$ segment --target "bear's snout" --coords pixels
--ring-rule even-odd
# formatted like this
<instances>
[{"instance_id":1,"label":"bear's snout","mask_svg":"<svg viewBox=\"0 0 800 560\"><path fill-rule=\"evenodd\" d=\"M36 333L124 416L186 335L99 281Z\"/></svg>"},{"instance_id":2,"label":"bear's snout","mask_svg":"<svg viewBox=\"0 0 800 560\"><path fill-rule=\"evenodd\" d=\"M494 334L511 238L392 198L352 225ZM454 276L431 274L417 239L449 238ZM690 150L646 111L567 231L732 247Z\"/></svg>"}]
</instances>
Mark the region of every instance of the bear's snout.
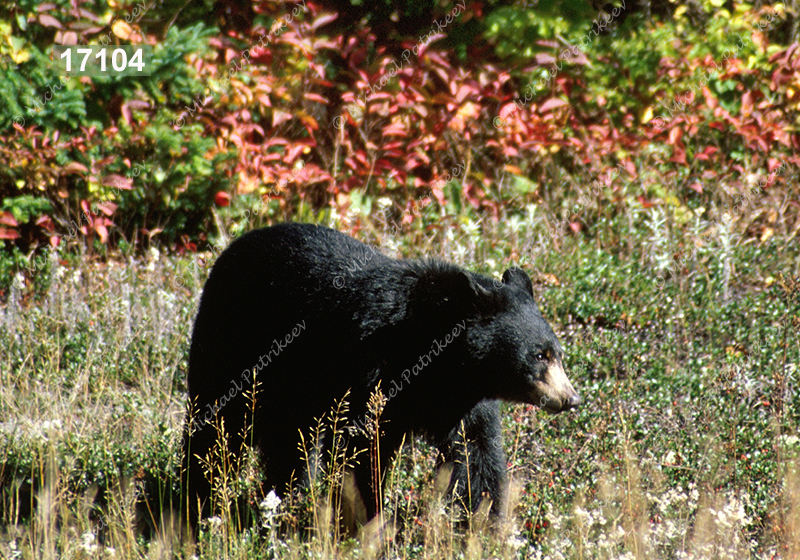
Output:
<instances>
[{"instance_id":1,"label":"bear's snout","mask_svg":"<svg viewBox=\"0 0 800 560\"><path fill-rule=\"evenodd\" d=\"M581 397L576 393L568 398L565 402L563 410L568 410L573 408L577 408L582 402Z\"/></svg>"},{"instance_id":2,"label":"bear's snout","mask_svg":"<svg viewBox=\"0 0 800 560\"><path fill-rule=\"evenodd\" d=\"M581 399L579 395L572 385L565 372L562 363L560 359L554 358L549 361L544 377L543 382L538 388L541 395L539 404L541 408L552 413L557 413L569 410L575 408L581 404Z\"/></svg>"}]
</instances>

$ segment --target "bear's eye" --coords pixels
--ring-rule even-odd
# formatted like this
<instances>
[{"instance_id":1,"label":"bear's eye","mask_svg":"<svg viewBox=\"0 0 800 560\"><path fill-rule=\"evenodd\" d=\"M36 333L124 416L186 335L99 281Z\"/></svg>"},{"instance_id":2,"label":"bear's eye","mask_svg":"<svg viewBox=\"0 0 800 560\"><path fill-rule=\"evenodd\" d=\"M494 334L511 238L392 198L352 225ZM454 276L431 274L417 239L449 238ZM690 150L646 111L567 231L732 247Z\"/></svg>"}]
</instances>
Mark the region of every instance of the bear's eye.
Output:
<instances>
[{"instance_id":1,"label":"bear's eye","mask_svg":"<svg viewBox=\"0 0 800 560\"><path fill-rule=\"evenodd\" d=\"M537 354L536 359L538 361L545 361L546 357L545 358L545 354L540 352L540 353Z\"/></svg>"}]
</instances>

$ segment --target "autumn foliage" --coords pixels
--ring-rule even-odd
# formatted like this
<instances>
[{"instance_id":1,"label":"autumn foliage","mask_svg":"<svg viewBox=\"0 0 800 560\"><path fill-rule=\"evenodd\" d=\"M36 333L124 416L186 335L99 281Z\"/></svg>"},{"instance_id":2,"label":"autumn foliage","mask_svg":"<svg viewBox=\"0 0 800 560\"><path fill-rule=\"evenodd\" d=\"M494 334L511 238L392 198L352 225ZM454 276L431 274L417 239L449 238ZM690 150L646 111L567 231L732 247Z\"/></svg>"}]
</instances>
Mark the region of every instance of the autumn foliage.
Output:
<instances>
[{"instance_id":1,"label":"autumn foliage","mask_svg":"<svg viewBox=\"0 0 800 560\"><path fill-rule=\"evenodd\" d=\"M714 16L700 27L689 23L680 7L665 21L592 12L582 3L565 29L563 15L543 11L537 21L529 8L490 2L433 3L411 33L407 17L395 25L369 18L343 21L333 2L256 0L242 8L220 1L215 10L179 15L166 28L160 6L131 18L138 5L76 3L72 8L45 13L49 3L0 10L0 33L15 50L2 51L7 83L18 86L0 115L0 237L26 251L42 243L57 244L73 223L89 239L103 244L157 240L184 250L216 235L215 208L229 225L256 209L260 224L330 207L346 213L356 192L360 201L389 197L393 214L409 222L418 217L471 213L496 219L532 203L544 203L554 222L573 232L590 232L597 221L625 207L673 206L680 222L702 208L717 216L733 211L740 199L783 199L782 224L767 213L742 226L760 235L769 227L796 228L798 197L796 170L800 137L793 127L800 88L798 45L783 29L794 20L783 5L755 7L739 3L732 14L712 1L702 5ZM117 83L99 78L58 78L43 74L53 44L96 44L104 40L119 44L150 43L157 53L153 76ZM183 23L199 14L206 23Z\"/></svg>"}]
</instances>

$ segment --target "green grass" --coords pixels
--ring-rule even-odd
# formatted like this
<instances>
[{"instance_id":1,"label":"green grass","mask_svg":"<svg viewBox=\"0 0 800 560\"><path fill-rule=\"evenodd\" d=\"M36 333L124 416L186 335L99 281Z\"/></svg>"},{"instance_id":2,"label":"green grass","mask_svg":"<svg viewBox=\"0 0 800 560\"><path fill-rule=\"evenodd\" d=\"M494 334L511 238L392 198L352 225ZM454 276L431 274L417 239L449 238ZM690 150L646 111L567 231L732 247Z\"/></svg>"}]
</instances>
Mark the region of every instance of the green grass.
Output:
<instances>
[{"instance_id":1,"label":"green grass","mask_svg":"<svg viewBox=\"0 0 800 560\"><path fill-rule=\"evenodd\" d=\"M656 212L600 219L583 235L547 234L548 221L531 206L526 214L480 223L463 218L429 220L429 226L394 235L382 221L362 215L360 237L394 256L436 255L479 272L497 275L514 262L532 275L542 311L566 347L566 367L585 404L578 411L552 416L527 406L504 406L506 444L512 483L509 520L494 533L482 530L479 517L469 528L455 525L433 471L435 451L422 441L408 441L390 472L383 502L388 519L394 513L401 522L398 535L373 531L357 542L336 536L330 517L334 469L303 494L262 515L264 537L239 529L234 515L206 523L196 548L181 539L178 521L169 521L171 504L180 497L178 457L185 402L185 379L192 322L209 265L152 251L140 257L121 256L101 262L75 258L67 267L55 260L32 278L20 275L11 284L0 312L0 555L7 558L191 558L379 558L791 558L800 556L800 444L799 433L800 292L782 288L800 273L800 244L775 235L763 241L737 234L734 227L696 220L683 226ZM251 460L231 488L252 491L257 476ZM162 524L153 534L150 510Z\"/></svg>"}]
</instances>

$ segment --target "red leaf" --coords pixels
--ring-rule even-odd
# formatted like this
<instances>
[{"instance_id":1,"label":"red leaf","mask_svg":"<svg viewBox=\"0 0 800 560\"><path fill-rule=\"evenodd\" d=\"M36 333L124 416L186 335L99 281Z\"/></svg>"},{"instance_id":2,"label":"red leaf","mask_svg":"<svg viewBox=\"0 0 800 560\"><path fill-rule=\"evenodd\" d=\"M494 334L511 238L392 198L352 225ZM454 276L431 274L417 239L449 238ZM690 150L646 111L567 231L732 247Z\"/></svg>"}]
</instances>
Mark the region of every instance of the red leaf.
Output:
<instances>
[{"instance_id":1,"label":"red leaf","mask_svg":"<svg viewBox=\"0 0 800 560\"><path fill-rule=\"evenodd\" d=\"M110 174L103 177L101 183L105 186L109 186L120 189L127 190L132 190L132 181L130 178L124 177L118 174Z\"/></svg>"},{"instance_id":2,"label":"red leaf","mask_svg":"<svg viewBox=\"0 0 800 560\"><path fill-rule=\"evenodd\" d=\"M89 170L85 166L77 162L70 162L61 169L61 173L64 175L69 174L78 174L87 172Z\"/></svg>"},{"instance_id":3,"label":"red leaf","mask_svg":"<svg viewBox=\"0 0 800 560\"><path fill-rule=\"evenodd\" d=\"M637 198L644 208L648 208L654 206L654 204L648 200L643 197L645 196L639 195Z\"/></svg>"},{"instance_id":4,"label":"red leaf","mask_svg":"<svg viewBox=\"0 0 800 560\"><path fill-rule=\"evenodd\" d=\"M293 115L279 109L274 109L273 114L273 127L278 127L283 123L293 118Z\"/></svg>"},{"instance_id":5,"label":"red leaf","mask_svg":"<svg viewBox=\"0 0 800 560\"><path fill-rule=\"evenodd\" d=\"M708 87L703 87L702 92L706 103L709 108L713 110L718 106L717 99Z\"/></svg>"},{"instance_id":6,"label":"red leaf","mask_svg":"<svg viewBox=\"0 0 800 560\"><path fill-rule=\"evenodd\" d=\"M456 104L460 104L471 94L473 90L469 86L465 85L461 85L458 89L456 96Z\"/></svg>"},{"instance_id":7,"label":"red leaf","mask_svg":"<svg viewBox=\"0 0 800 560\"><path fill-rule=\"evenodd\" d=\"M274 146L281 145L288 145L291 143L285 138L280 137L276 137L270 139L266 141L262 145L264 149Z\"/></svg>"},{"instance_id":8,"label":"red leaf","mask_svg":"<svg viewBox=\"0 0 800 560\"><path fill-rule=\"evenodd\" d=\"M90 11L83 8L79 8L79 10L78 10L82 17L90 20L94 22L100 22L100 18L94 14Z\"/></svg>"},{"instance_id":9,"label":"red leaf","mask_svg":"<svg viewBox=\"0 0 800 560\"><path fill-rule=\"evenodd\" d=\"M517 106L512 102L505 105L500 109L499 116L501 119L505 119L511 114L512 114L517 110Z\"/></svg>"},{"instance_id":10,"label":"red leaf","mask_svg":"<svg viewBox=\"0 0 800 560\"><path fill-rule=\"evenodd\" d=\"M568 105L568 102L562 99L558 98L550 98L542 104L539 108L539 113L543 114L561 106Z\"/></svg>"},{"instance_id":11,"label":"red leaf","mask_svg":"<svg viewBox=\"0 0 800 560\"><path fill-rule=\"evenodd\" d=\"M113 215L118 206L114 203L109 201L105 201L98 204L97 208L106 215L109 216Z\"/></svg>"},{"instance_id":12,"label":"red leaf","mask_svg":"<svg viewBox=\"0 0 800 560\"><path fill-rule=\"evenodd\" d=\"M571 136L568 140L569 144L570 143L580 150L584 149L584 143L580 140L576 138L572 137Z\"/></svg>"},{"instance_id":13,"label":"red leaf","mask_svg":"<svg viewBox=\"0 0 800 560\"><path fill-rule=\"evenodd\" d=\"M51 232L55 230L55 225L52 219L48 215L43 215L38 218L35 223L39 226L43 227L46 230Z\"/></svg>"},{"instance_id":14,"label":"red leaf","mask_svg":"<svg viewBox=\"0 0 800 560\"><path fill-rule=\"evenodd\" d=\"M7 239L11 240L19 238L19 233L15 230L7 229L0 226L0 239Z\"/></svg>"},{"instance_id":15,"label":"red leaf","mask_svg":"<svg viewBox=\"0 0 800 560\"><path fill-rule=\"evenodd\" d=\"M67 45L77 45L77 33L72 31L64 32L61 38L60 44Z\"/></svg>"},{"instance_id":16,"label":"red leaf","mask_svg":"<svg viewBox=\"0 0 800 560\"><path fill-rule=\"evenodd\" d=\"M682 129L678 126L677 126L670 129L668 143L674 145L679 142L681 138L683 133Z\"/></svg>"},{"instance_id":17,"label":"red leaf","mask_svg":"<svg viewBox=\"0 0 800 560\"><path fill-rule=\"evenodd\" d=\"M99 223L95 225L95 230L98 232L101 242L104 243L107 241L108 237L108 232L106 226L101 223Z\"/></svg>"},{"instance_id":18,"label":"red leaf","mask_svg":"<svg viewBox=\"0 0 800 560\"><path fill-rule=\"evenodd\" d=\"M286 164L293 165L296 160L308 147L305 143L296 143L289 146L286 150L284 154L283 160Z\"/></svg>"},{"instance_id":19,"label":"red leaf","mask_svg":"<svg viewBox=\"0 0 800 560\"><path fill-rule=\"evenodd\" d=\"M6 211L2 211L4 212L0 212L0 224L6 225L14 227L18 226L18 222L16 221L11 213Z\"/></svg>"},{"instance_id":20,"label":"red leaf","mask_svg":"<svg viewBox=\"0 0 800 560\"><path fill-rule=\"evenodd\" d=\"M48 27L54 27L60 29L64 28L63 27L60 21L53 17L47 14L41 14L38 18L41 25Z\"/></svg>"},{"instance_id":21,"label":"red leaf","mask_svg":"<svg viewBox=\"0 0 800 560\"><path fill-rule=\"evenodd\" d=\"M229 206L231 198L230 194L224 191L218 191L215 196L215 202L218 206L225 207Z\"/></svg>"},{"instance_id":22,"label":"red leaf","mask_svg":"<svg viewBox=\"0 0 800 560\"><path fill-rule=\"evenodd\" d=\"M251 60L261 63L270 64L272 61L273 55L271 49L264 48L259 46L257 49L255 48L251 50Z\"/></svg>"},{"instance_id":23,"label":"red leaf","mask_svg":"<svg viewBox=\"0 0 800 560\"><path fill-rule=\"evenodd\" d=\"M749 91L742 96L742 100L741 111L742 116L748 116L752 113L753 107L753 102L752 93Z\"/></svg>"},{"instance_id":24,"label":"red leaf","mask_svg":"<svg viewBox=\"0 0 800 560\"><path fill-rule=\"evenodd\" d=\"M685 164L687 163L686 158L686 153L684 149L675 149L673 156L668 160L674 163Z\"/></svg>"},{"instance_id":25,"label":"red leaf","mask_svg":"<svg viewBox=\"0 0 800 560\"><path fill-rule=\"evenodd\" d=\"M311 29L314 30L331 22L338 18L338 13L329 13L327 14L323 14L316 18L311 25Z\"/></svg>"},{"instance_id":26,"label":"red leaf","mask_svg":"<svg viewBox=\"0 0 800 560\"><path fill-rule=\"evenodd\" d=\"M534 56L534 60L536 64L542 66L550 64L554 64L556 61L555 57L547 53L539 53Z\"/></svg>"},{"instance_id":27,"label":"red leaf","mask_svg":"<svg viewBox=\"0 0 800 560\"><path fill-rule=\"evenodd\" d=\"M702 195L703 192L703 187L701 183L693 183L689 185L690 186L688 187Z\"/></svg>"},{"instance_id":28,"label":"red leaf","mask_svg":"<svg viewBox=\"0 0 800 560\"><path fill-rule=\"evenodd\" d=\"M393 123L383 129L383 136L394 136L407 137L407 133L405 125L402 123Z\"/></svg>"},{"instance_id":29,"label":"red leaf","mask_svg":"<svg viewBox=\"0 0 800 560\"><path fill-rule=\"evenodd\" d=\"M307 99L318 102L324 104L328 105L328 100L321 96L321 95L314 93L307 93L303 95Z\"/></svg>"},{"instance_id":30,"label":"red leaf","mask_svg":"<svg viewBox=\"0 0 800 560\"><path fill-rule=\"evenodd\" d=\"M426 44L420 44L418 51L418 57L421 61L423 58L425 53L432 44L440 39L444 38L448 36L443 33L430 34L427 39L428 43ZM438 68L434 69L438 71Z\"/></svg>"}]
</instances>

